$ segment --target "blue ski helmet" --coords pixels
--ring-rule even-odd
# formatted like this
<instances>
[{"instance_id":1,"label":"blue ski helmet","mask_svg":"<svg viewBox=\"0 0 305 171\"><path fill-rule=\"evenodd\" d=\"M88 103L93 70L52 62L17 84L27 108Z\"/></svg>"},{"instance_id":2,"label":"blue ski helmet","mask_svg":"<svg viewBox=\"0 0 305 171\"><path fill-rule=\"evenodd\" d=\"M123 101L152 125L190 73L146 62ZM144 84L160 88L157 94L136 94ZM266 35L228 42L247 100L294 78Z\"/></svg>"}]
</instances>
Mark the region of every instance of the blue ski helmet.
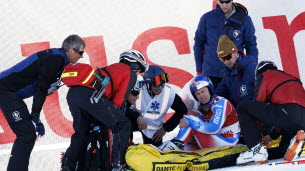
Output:
<instances>
[{"instance_id":1,"label":"blue ski helmet","mask_svg":"<svg viewBox=\"0 0 305 171\"><path fill-rule=\"evenodd\" d=\"M143 77L146 83L155 85L157 85L153 87L159 87L159 85L164 85L164 83L168 82L168 77L164 70L160 67L156 65L150 65L148 70L144 73Z\"/></svg>"},{"instance_id":2,"label":"blue ski helmet","mask_svg":"<svg viewBox=\"0 0 305 171\"><path fill-rule=\"evenodd\" d=\"M212 83L208 77L207 76L199 75L195 77L191 82L190 86L190 90L192 94L195 99L195 100L199 101L198 100L195 95L194 92L204 87L208 87L209 90L211 95L215 94L214 93L214 87Z\"/></svg>"}]
</instances>

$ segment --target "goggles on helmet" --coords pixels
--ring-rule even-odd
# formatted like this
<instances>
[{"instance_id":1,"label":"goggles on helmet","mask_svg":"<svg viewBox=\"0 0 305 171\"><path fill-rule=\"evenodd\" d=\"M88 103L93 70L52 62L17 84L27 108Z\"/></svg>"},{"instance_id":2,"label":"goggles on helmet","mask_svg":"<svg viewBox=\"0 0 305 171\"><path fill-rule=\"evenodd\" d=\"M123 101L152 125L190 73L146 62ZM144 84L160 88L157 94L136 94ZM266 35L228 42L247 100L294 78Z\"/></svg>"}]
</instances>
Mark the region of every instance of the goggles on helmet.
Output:
<instances>
[{"instance_id":1,"label":"goggles on helmet","mask_svg":"<svg viewBox=\"0 0 305 171\"><path fill-rule=\"evenodd\" d=\"M152 85L155 87L165 86L163 85L169 81L167 73L165 73L160 75L159 75L153 78L152 81Z\"/></svg>"},{"instance_id":2,"label":"goggles on helmet","mask_svg":"<svg viewBox=\"0 0 305 171\"><path fill-rule=\"evenodd\" d=\"M142 89L143 85L144 87L145 81L143 80L139 81L138 80L135 84L134 88L131 90L138 90Z\"/></svg>"},{"instance_id":3,"label":"goggles on helmet","mask_svg":"<svg viewBox=\"0 0 305 171\"><path fill-rule=\"evenodd\" d=\"M209 82L205 81L193 81L191 85L190 84L191 92L194 92L204 87L209 87Z\"/></svg>"}]
</instances>

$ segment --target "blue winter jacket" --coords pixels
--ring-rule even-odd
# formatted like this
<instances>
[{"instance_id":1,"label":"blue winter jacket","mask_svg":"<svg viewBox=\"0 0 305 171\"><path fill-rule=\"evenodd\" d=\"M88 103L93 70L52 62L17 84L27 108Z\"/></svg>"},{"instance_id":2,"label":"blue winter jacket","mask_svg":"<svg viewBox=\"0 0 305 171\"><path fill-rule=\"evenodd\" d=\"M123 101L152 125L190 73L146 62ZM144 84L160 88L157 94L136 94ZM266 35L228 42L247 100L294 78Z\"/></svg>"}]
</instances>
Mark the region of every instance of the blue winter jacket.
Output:
<instances>
[{"instance_id":1,"label":"blue winter jacket","mask_svg":"<svg viewBox=\"0 0 305 171\"><path fill-rule=\"evenodd\" d=\"M239 51L244 51L246 48L246 55L255 57L256 61L258 60L258 52L255 33L255 29L251 19L247 12L245 8L233 3L235 7L236 11L234 14L227 19L224 14L219 5L216 5L215 9L211 11L206 13L201 17L195 36L194 52L196 67L196 72L202 72L203 75L217 77L223 77L223 68L225 67L224 63L219 60L216 52L219 38L222 35L227 35L235 44Z\"/></svg>"},{"instance_id":2,"label":"blue winter jacket","mask_svg":"<svg viewBox=\"0 0 305 171\"><path fill-rule=\"evenodd\" d=\"M252 100L254 95L255 73L255 69L257 65L256 59L253 57L249 56L245 56L241 53L239 53L239 58L234 68L230 68L227 66L225 66L225 75L222 81L218 86L215 91L217 95L227 98L235 107L239 102L248 100Z\"/></svg>"}]
</instances>

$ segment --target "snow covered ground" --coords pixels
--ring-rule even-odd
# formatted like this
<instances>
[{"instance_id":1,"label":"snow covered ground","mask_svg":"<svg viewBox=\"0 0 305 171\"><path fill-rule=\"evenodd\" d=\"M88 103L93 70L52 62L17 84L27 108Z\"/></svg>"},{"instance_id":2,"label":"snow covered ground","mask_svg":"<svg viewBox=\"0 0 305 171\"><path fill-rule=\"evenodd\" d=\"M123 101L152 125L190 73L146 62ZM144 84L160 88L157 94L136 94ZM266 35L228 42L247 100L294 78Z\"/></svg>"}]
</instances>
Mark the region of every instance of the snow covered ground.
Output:
<instances>
[{"instance_id":1,"label":"snow covered ground","mask_svg":"<svg viewBox=\"0 0 305 171\"><path fill-rule=\"evenodd\" d=\"M31 156L30 162L29 171L60 171L60 153L65 151L68 146L69 146L69 142L65 143L48 145L35 146ZM214 169L221 171L231 171L235 170L242 171L269 171L271 170L282 171L295 170L293 171L305 170L305 164L296 165L290 164L271 166L267 164L259 165L238 166L226 167L228 168ZM10 149L0 149L0 171L6 171L6 167L9 159ZM134 133L134 141L137 143L142 143L140 133ZM170 139L175 135L178 130L179 129L175 129L171 134L166 134L165 140ZM284 159L277 159L269 161L270 163L275 162L280 162ZM301 156L298 160L305 160L305 156Z\"/></svg>"},{"instance_id":2,"label":"snow covered ground","mask_svg":"<svg viewBox=\"0 0 305 171\"><path fill-rule=\"evenodd\" d=\"M290 170L297 171L304 171L305 169L305 163L303 164L296 165L294 164L287 164L275 165L275 166L267 164L257 165L251 164L253 165L243 166L235 166L218 169L216 169L214 170L221 171L242 171L268 171L272 170L277 171L286 171ZM269 163L278 162L283 162L283 159L277 159L273 160L270 160ZM296 160L305 160L305 156L301 156L301 157Z\"/></svg>"}]
</instances>

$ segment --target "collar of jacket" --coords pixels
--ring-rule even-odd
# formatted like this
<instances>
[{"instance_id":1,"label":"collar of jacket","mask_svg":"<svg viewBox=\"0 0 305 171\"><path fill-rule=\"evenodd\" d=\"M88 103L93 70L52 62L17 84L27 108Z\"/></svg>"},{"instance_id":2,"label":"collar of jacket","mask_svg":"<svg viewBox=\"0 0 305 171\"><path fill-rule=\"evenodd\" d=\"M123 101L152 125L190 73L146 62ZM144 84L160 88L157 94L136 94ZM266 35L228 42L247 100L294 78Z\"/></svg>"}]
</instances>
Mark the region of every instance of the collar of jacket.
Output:
<instances>
[{"instance_id":1,"label":"collar of jacket","mask_svg":"<svg viewBox=\"0 0 305 171\"><path fill-rule=\"evenodd\" d=\"M58 49L60 53L64 56L65 66L69 64L70 63L67 56L66 51L62 48L60 48Z\"/></svg>"},{"instance_id":2,"label":"collar of jacket","mask_svg":"<svg viewBox=\"0 0 305 171\"><path fill-rule=\"evenodd\" d=\"M230 22L232 26L235 26L237 23L237 25L241 25L244 18L248 13L246 9L246 8L241 5L237 3L233 3L233 5L235 9L236 12L232 14L227 18L225 16L219 5L217 4L214 10L215 10L216 13L221 14L222 14L223 17L226 18L227 22L230 26ZM236 24L233 24L234 23Z\"/></svg>"}]
</instances>

